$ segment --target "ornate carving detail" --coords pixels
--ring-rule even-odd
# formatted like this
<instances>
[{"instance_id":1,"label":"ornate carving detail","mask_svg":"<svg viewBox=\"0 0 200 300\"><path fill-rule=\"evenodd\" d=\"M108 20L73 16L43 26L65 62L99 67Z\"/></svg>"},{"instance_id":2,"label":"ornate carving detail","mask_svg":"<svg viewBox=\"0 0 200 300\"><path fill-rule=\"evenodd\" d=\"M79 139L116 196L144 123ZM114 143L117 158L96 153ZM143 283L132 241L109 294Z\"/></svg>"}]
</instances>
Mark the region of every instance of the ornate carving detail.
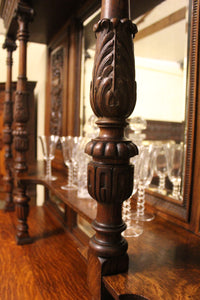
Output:
<instances>
[{"instance_id":1,"label":"ornate carving detail","mask_svg":"<svg viewBox=\"0 0 200 300\"><path fill-rule=\"evenodd\" d=\"M136 92L135 73L132 40L132 34L134 35L137 31L137 27L130 20L126 19L118 20L120 19L101 19L95 27L95 31L97 36L97 46L95 58L95 64L93 72L93 80L91 86L91 105L94 112L98 117L126 118L130 115L134 108L136 100Z\"/></svg>"},{"instance_id":2,"label":"ornate carving detail","mask_svg":"<svg viewBox=\"0 0 200 300\"><path fill-rule=\"evenodd\" d=\"M12 66L13 62L12 55L13 51L16 50L16 45L15 41L7 37L3 46L4 49L7 49L7 57L6 61L7 67L7 77L5 95L4 107L3 120L4 127L3 132L3 140L5 148L5 152L4 156L6 173L4 177L6 197L5 211L10 211L14 210L14 204L12 195L13 189L13 185L12 162L12 157L13 159L12 150L12 143L13 139L12 132L13 112L12 89Z\"/></svg>"},{"instance_id":3,"label":"ornate carving detail","mask_svg":"<svg viewBox=\"0 0 200 300\"><path fill-rule=\"evenodd\" d=\"M18 221L17 228L17 233L16 237L18 245L19 244L26 244L32 242L32 241L29 236L28 229L27 219L29 212L29 206L28 201L29 203L30 199L26 194L26 188L19 180L17 183L17 187L16 194L14 197L14 201L16 205L16 209Z\"/></svg>"},{"instance_id":4,"label":"ornate carving detail","mask_svg":"<svg viewBox=\"0 0 200 300\"><path fill-rule=\"evenodd\" d=\"M32 21L34 13L32 8L24 1L20 1L15 12L18 24L18 35L17 35L19 42L19 55L20 59L19 66L19 70L15 103L14 111L15 129L13 134L14 136L14 143L16 152L15 161L15 172L20 173L27 171L28 167L26 161L26 152L28 149L28 136L26 127L29 119L28 104L27 80L26 75L26 59L27 45L29 34L28 26L30 21Z\"/></svg>"},{"instance_id":5,"label":"ornate carving detail","mask_svg":"<svg viewBox=\"0 0 200 300\"><path fill-rule=\"evenodd\" d=\"M115 166L111 165L103 165L100 163L94 162L90 162L88 166L88 190L91 196L99 202L111 203L122 202L130 197L133 187L133 165L119 165Z\"/></svg>"},{"instance_id":6,"label":"ornate carving detail","mask_svg":"<svg viewBox=\"0 0 200 300\"><path fill-rule=\"evenodd\" d=\"M4 102L4 113L3 120L4 124L10 124L8 125L12 124L13 120L13 103L11 99L12 99L12 93L11 91L7 91L6 90L5 95L6 93L5 98L10 99Z\"/></svg>"},{"instance_id":7,"label":"ornate carving detail","mask_svg":"<svg viewBox=\"0 0 200 300\"><path fill-rule=\"evenodd\" d=\"M85 152L89 155L93 156L95 158L104 158L117 159L115 158L122 159L128 159L138 154L138 150L135 144L134 144L130 141L123 141L117 142L107 141L103 141L100 139L95 139L91 141L86 145L86 147Z\"/></svg>"},{"instance_id":8,"label":"ornate carving detail","mask_svg":"<svg viewBox=\"0 0 200 300\"><path fill-rule=\"evenodd\" d=\"M14 108L15 122L24 123L26 123L29 119L28 105L28 101L29 93L25 91L17 91L15 95L15 103Z\"/></svg>"},{"instance_id":9,"label":"ornate carving detail","mask_svg":"<svg viewBox=\"0 0 200 300\"><path fill-rule=\"evenodd\" d=\"M4 49L8 49L6 50L12 52L16 50L17 47L15 41L12 39L11 38L7 37L2 47ZM7 65L12 65L12 61L13 63L12 57L7 57Z\"/></svg>"},{"instance_id":10,"label":"ornate carving detail","mask_svg":"<svg viewBox=\"0 0 200 300\"><path fill-rule=\"evenodd\" d=\"M50 124L50 133L56 135L61 135L62 125L62 108L63 102L62 104L63 92L63 70L64 52L64 48L59 48L52 53L51 62L51 78L52 76L51 83L51 103Z\"/></svg>"},{"instance_id":11,"label":"ornate carving detail","mask_svg":"<svg viewBox=\"0 0 200 300\"><path fill-rule=\"evenodd\" d=\"M122 272L126 271L128 267L127 242L120 234L126 227L122 217L122 205L123 201L129 198L132 192L133 184L133 176L134 168L129 162L130 157L134 156L138 153L136 145L127 140L124 135L124 128L127 126L126 119L132 112L134 108L136 100L136 90L133 45L133 36L137 32L137 28L131 21L126 18L128 15L128 1L110 1L102 0L102 18L94 28L97 38L96 52L90 94L90 100L93 111L99 118L96 123L100 129L99 136L87 144L85 152L93 157L93 161L88 164L88 190L91 196L97 200L97 214L93 224L96 233L90 241L89 256L88 278L95 277L96 274L100 274L98 278L92 279L92 284L89 283L90 289L97 285L95 299L101 299L101 276ZM121 19L115 18L115 14L122 17ZM95 268L90 264L94 262L96 263ZM103 18L104 14L109 18Z\"/></svg>"},{"instance_id":12,"label":"ornate carving detail","mask_svg":"<svg viewBox=\"0 0 200 300\"><path fill-rule=\"evenodd\" d=\"M14 140L15 150L19 152L26 152L28 150L29 146L29 141L27 135L27 131L20 130L16 130L13 132L14 138Z\"/></svg>"}]
</instances>

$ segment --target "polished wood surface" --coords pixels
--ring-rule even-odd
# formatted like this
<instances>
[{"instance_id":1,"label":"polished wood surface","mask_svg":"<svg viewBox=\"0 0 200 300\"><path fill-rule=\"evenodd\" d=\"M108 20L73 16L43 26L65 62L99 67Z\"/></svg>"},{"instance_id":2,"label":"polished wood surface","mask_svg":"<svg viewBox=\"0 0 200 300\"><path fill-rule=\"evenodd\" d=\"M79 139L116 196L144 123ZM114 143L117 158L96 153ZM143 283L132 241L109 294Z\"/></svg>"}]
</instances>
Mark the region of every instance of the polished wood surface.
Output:
<instances>
[{"instance_id":1,"label":"polished wood surface","mask_svg":"<svg viewBox=\"0 0 200 300\"><path fill-rule=\"evenodd\" d=\"M119 298L123 295L129 294L142 296L150 300L167 300L172 299L174 300L199 299L200 289L199 285L200 277L200 238L192 233L161 218L156 215L155 221L144 223L144 234L137 238L128 238L128 243L129 267L127 273L123 273L118 275L105 276L103 280L106 288L115 299L130 299L128 298ZM45 185L50 190L61 199L64 203L90 223L95 218L96 210L93 206L94 199L82 199L78 198L76 192L69 192L61 190L60 186L66 181L66 174L53 169L53 174L59 177L56 181L50 182L44 180L45 166L44 162L40 162L35 166L30 167L29 174L21 175L21 181L26 183L33 182ZM30 236L35 240L34 236L31 229L34 222L31 217L28 220L30 228ZM87 252L84 247L85 257L87 262ZM145 298L135 298L139 300ZM174 298L170 298L172 294ZM32 210L31 206L30 215Z\"/></svg>"},{"instance_id":2,"label":"polished wood surface","mask_svg":"<svg viewBox=\"0 0 200 300\"><path fill-rule=\"evenodd\" d=\"M66 191L60 188L67 183L67 174L66 169L61 170L53 169L53 173L58 179L54 181L49 181L45 179L45 163L42 161L37 161L36 164L30 165L29 168L28 173L19 175L17 181L27 185L31 183L40 184L44 185L48 189L66 204L81 216L83 216L90 224L95 217L96 211L93 207L94 201L92 198L77 198L77 191Z\"/></svg>"},{"instance_id":3,"label":"polished wood surface","mask_svg":"<svg viewBox=\"0 0 200 300\"><path fill-rule=\"evenodd\" d=\"M90 240L88 255L88 282L90 290L95 300L104 299L104 288L102 282L102 276L105 275L117 274L128 270L127 241L120 233L125 230L126 226L122 218L122 205L125 200L130 197L133 187L133 166L129 163L130 158L138 154L137 146L125 138L125 128L127 125L126 118L131 115L136 103L136 90L134 56L132 39L137 31L136 25L132 23L129 17L129 9L128 0L103 0L101 8L101 18L94 28L95 34L97 38L92 81L90 91L90 101L93 112L98 118L96 123L100 130L98 136L90 141L86 146L85 152L92 157L92 161L88 165L88 192L97 202L97 212L96 217L92 224L93 229L97 232Z\"/></svg>"},{"instance_id":4,"label":"polished wood surface","mask_svg":"<svg viewBox=\"0 0 200 300\"><path fill-rule=\"evenodd\" d=\"M6 172L4 177L5 187L7 194L5 206L5 211L13 211L14 209L13 194L12 196L13 190L13 176L11 168L13 161L12 143L13 141L12 127L13 119L13 99L12 76L12 69L13 61L12 57L13 51L15 51L17 46L15 42L7 37L2 47L7 50L7 58L6 62L7 66L7 77L5 87L4 115L3 121L4 127L3 132L4 154L4 163Z\"/></svg>"},{"instance_id":5,"label":"polished wood surface","mask_svg":"<svg viewBox=\"0 0 200 300\"><path fill-rule=\"evenodd\" d=\"M64 300L88 300L92 299L88 290L86 282L86 265L82 259L78 251L79 245L61 225L49 211L46 207L31 207L30 216L30 232L33 237L34 243L24 246L17 246L13 239L16 223L15 215L13 212L6 214L0 209L0 257L1 273L0 278L1 282L0 289L0 299L5 300L42 300L46 299L57 300L57 299Z\"/></svg>"},{"instance_id":6,"label":"polished wood surface","mask_svg":"<svg viewBox=\"0 0 200 300\"><path fill-rule=\"evenodd\" d=\"M189 232L157 216L154 221L145 223L144 234L137 238L128 238L129 247L128 251L129 257L129 269L127 273L111 276L104 277L104 283L115 299L122 299L118 296L125 294L131 294L143 296L150 300L186 300L190 299L195 300L199 300L200 294L200 238Z\"/></svg>"}]
</instances>

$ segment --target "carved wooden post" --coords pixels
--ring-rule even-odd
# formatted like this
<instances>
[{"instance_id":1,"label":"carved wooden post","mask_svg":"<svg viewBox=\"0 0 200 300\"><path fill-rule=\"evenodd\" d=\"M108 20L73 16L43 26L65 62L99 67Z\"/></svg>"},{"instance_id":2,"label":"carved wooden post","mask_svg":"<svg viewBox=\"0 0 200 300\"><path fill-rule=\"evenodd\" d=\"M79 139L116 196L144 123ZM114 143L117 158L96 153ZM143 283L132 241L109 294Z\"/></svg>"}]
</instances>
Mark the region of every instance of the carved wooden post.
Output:
<instances>
[{"instance_id":1,"label":"carved wooden post","mask_svg":"<svg viewBox=\"0 0 200 300\"><path fill-rule=\"evenodd\" d=\"M28 232L27 218L29 211L29 203L28 205L29 198L26 194L26 186L20 182L20 174L26 172L28 168L26 160L26 153L29 147L28 142L27 123L29 119L28 104L28 97L26 72L27 56L27 45L29 34L28 26L33 16L33 10L27 5L25 1L20 1L16 10L16 15L18 23L18 32L17 37L19 41L19 69L15 102L14 109L14 113L15 129L13 133L14 137L15 157L15 162L14 169L16 174L17 188L16 194L14 198L16 204L17 218L18 216L17 234L16 238L18 244L23 244L31 242Z\"/></svg>"},{"instance_id":2,"label":"carved wooden post","mask_svg":"<svg viewBox=\"0 0 200 300\"><path fill-rule=\"evenodd\" d=\"M3 46L4 49L7 49L7 61L6 59L7 67L7 77L5 89L4 113L3 121L4 125L3 134L3 140L5 148L5 153L4 157L5 161L5 167L6 173L4 177L6 197L6 201L4 209L6 211L13 211L14 209L13 194L12 196L13 188L13 177L11 169L12 159L13 158L12 151L12 140L13 142L12 134L13 112L12 89L12 66L13 62L12 55L14 50L16 50L16 45L15 41L7 37Z\"/></svg>"},{"instance_id":3,"label":"carved wooden post","mask_svg":"<svg viewBox=\"0 0 200 300\"><path fill-rule=\"evenodd\" d=\"M136 100L136 90L133 45L132 40L137 30L136 26L129 20L129 9L128 0L102 0L102 4L101 19L95 27L95 31L97 38L96 52L93 73L93 80L91 86L91 105L94 112L98 118L97 124L101 130L99 136L87 144L85 152L93 157L93 161L88 164L88 190L91 196L97 200L97 213L96 218L93 224L96 234L90 241L88 256L88 281L91 292L95 300L105 299L104 289L102 283L102 276L125 272L128 268L127 241L121 236L121 232L125 230L126 226L122 219L122 205L123 201L129 198L132 192L133 184L133 166L129 164L129 159L137 154L137 147L124 137L124 130L127 124L126 119L132 112L134 108Z\"/></svg>"}]
</instances>

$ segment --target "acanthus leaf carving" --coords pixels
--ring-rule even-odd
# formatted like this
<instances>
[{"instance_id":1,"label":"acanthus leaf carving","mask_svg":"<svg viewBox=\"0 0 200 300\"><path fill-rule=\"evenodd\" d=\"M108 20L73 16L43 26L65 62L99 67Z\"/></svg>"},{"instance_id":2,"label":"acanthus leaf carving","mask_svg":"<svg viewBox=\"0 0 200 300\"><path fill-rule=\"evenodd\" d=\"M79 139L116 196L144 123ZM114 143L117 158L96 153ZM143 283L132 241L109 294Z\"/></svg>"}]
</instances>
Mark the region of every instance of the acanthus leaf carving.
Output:
<instances>
[{"instance_id":1,"label":"acanthus leaf carving","mask_svg":"<svg viewBox=\"0 0 200 300\"><path fill-rule=\"evenodd\" d=\"M120 19L104 19L99 21L95 28L97 39L97 47L95 59L96 64L93 70L93 80L91 84L91 93L90 97L91 101L91 105L94 112L98 117L126 118L130 115L134 108L136 100L136 89L134 59L132 41L132 37L130 33L134 34L138 31L136 27L130 20L126 19L118 20Z\"/></svg>"}]
</instances>

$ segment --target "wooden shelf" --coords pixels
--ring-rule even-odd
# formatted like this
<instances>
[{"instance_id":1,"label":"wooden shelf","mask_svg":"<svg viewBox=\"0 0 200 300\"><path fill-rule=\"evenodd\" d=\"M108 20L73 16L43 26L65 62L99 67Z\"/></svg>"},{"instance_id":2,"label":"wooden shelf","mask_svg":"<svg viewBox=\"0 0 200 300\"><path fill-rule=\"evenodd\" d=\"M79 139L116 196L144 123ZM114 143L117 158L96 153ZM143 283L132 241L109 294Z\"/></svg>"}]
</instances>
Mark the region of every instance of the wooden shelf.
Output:
<instances>
[{"instance_id":1,"label":"wooden shelf","mask_svg":"<svg viewBox=\"0 0 200 300\"><path fill-rule=\"evenodd\" d=\"M192 233L165 220L156 216L155 221L144 223L144 232L139 238L128 238L129 247L128 251L129 257L129 269L127 273L111 276L107 276L103 279L106 287L111 294L116 299L121 299L120 296L127 294L139 295L151 300L187 299L199 300L200 294L200 238Z\"/></svg>"},{"instance_id":2,"label":"wooden shelf","mask_svg":"<svg viewBox=\"0 0 200 300\"><path fill-rule=\"evenodd\" d=\"M200 238L192 233L161 218L156 215L155 221L144 223L144 232L139 238L127 238L129 245L128 253L129 255L129 268L128 272L117 275L103 277L104 283L108 291L115 299L119 299L123 295L138 295L152 300L163 299L171 299L172 294L174 299L188 299L199 300L200 290L199 281L200 283ZM17 179L23 182L41 184L45 186L68 206L87 221L91 223L95 217L96 211L92 206L95 200L89 199L81 199L77 197L77 192L72 192L65 191L60 188L63 184L66 184L67 176L65 170L61 171L53 170L53 174L57 176L57 180L52 182L44 180L45 170L45 166L44 162L37 162L37 164L30 166L28 174L18 176ZM84 248L85 258L87 257L86 252L86 248Z\"/></svg>"},{"instance_id":3,"label":"wooden shelf","mask_svg":"<svg viewBox=\"0 0 200 300\"><path fill-rule=\"evenodd\" d=\"M50 191L67 205L78 214L91 223L92 220L94 220L96 213L96 209L94 209L94 200L91 198L77 198L77 191L66 191L61 189L61 186L67 184L67 174L65 170L61 171L62 170L53 170L53 175L57 176L57 180L51 181L45 180L45 163L42 161L38 161L34 164L30 165L29 169L27 174L19 175L16 178L16 180L21 181L27 184L31 183L40 184L44 186L50 190Z\"/></svg>"}]
</instances>

